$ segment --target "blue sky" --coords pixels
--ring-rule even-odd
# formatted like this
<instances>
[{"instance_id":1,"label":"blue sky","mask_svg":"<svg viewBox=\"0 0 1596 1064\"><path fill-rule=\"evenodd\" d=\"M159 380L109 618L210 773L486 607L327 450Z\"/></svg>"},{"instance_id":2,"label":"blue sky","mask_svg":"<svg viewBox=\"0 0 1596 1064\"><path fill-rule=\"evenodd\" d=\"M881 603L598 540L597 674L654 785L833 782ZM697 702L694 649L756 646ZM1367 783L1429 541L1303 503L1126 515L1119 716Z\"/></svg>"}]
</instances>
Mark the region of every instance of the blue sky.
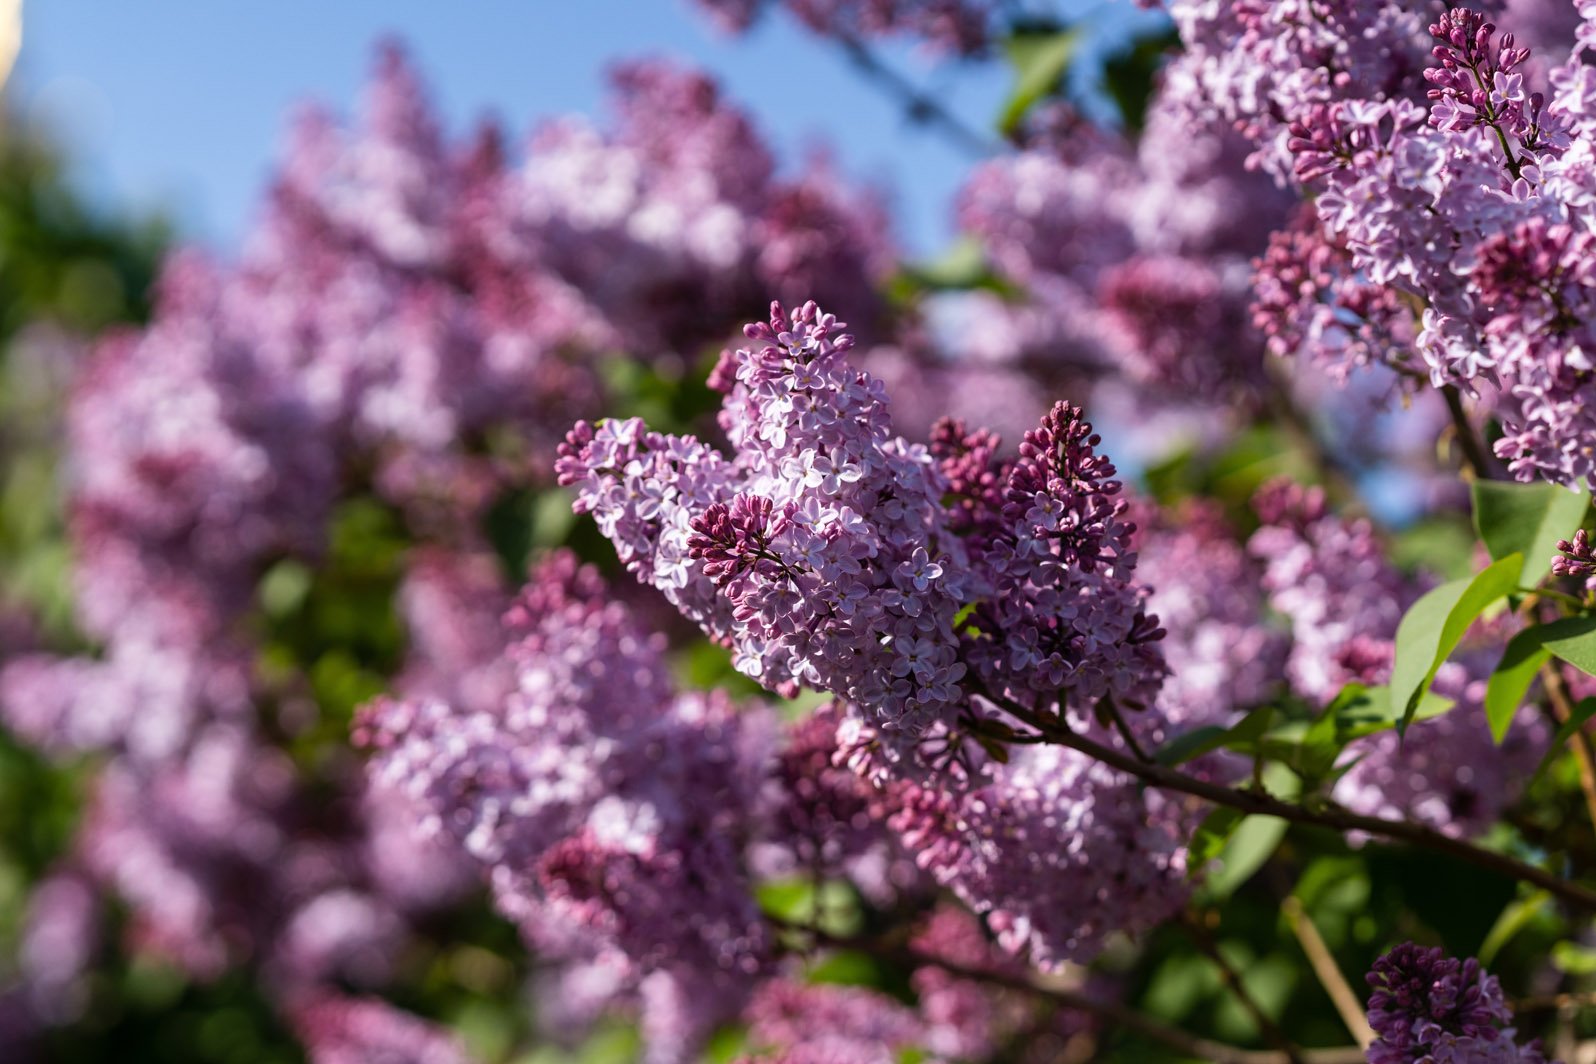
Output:
<instances>
[{"instance_id":1,"label":"blue sky","mask_svg":"<svg viewBox=\"0 0 1596 1064\"><path fill-rule=\"evenodd\" d=\"M969 158L932 131L907 124L900 107L862 78L837 51L781 16L741 40L723 36L683 0L393 0L277 1L241 0L27 0L22 56L11 89L26 110L44 115L65 137L79 183L106 204L161 209L173 217L184 235L222 249L234 246L247 227L294 104L317 99L346 114L356 105L377 38L391 32L408 44L451 130L464 131L483 112L494 112L518 135L545 115L598 110L604 99L604 69L618 57L660 53L688 59L716 73L733 97L750 109L785 161L794 161L813 143L828 141L848 173L886 183L894 190L901 234L915 252L932 252L947 238L951 196L968 170ZM895 50L889 59L939 89L951 106L980 125L998 111L1008 81L1002 67L934 66L914 54Z\"/></svg>"}]
</instances>

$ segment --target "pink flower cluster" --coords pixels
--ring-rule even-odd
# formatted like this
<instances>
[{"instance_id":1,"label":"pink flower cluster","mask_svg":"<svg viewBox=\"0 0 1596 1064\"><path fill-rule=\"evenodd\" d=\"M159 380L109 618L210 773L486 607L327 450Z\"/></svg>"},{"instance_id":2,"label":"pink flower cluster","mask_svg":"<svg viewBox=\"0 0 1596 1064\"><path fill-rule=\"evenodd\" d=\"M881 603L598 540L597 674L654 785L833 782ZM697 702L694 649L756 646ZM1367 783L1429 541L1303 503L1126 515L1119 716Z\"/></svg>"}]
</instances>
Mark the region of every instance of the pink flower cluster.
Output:
<instances>
[{"instance_id":1,"label":"pink flower cluster","mask_svg":"<svg viewBox=\"0 0 1596 1064\"><path fill-rule=\"evenodd\" d=\"M1213 5L1172 4L1187 50L1171 71L1166 92L1200 117L1241 130L1256 146L1254 161L1312 196L1316 220L1277 238L1260 262L1255 318L1278 353L1299 353L1338 369L1381 361L1417 380L1468 394L1502 425L1494 451L1520 479L1596 483L1591 457L1596 427L1584 398L1590 387L1589 201L1596 182L1589 115L1595 86L1584 56L1593 42L1588 4L1567 60L1547 68L1529 62L1529 50L1467 7L1440 12L1427 28L1420 12L1392 3L1302 4L1290 1L1241 6L1217 17Z\"/></svg>"},{"instance_id":2,"label":"pink flower cluster","mask_svg":"<svg viewBox=\"0 0 1596 1064\"><path fill-rule=\"evenodd\" d=\"M577 509L592 513L628 568L734 651L737 668L774 690L789 692L804 684L846 699L893 743L913 742L936 723L953 722L978 684L1009 692L1047 712L1089 707L1112 695L1131 707L1148 704L1162 675L1156 623L1143 608L1112 466L1093 452L1097 439L1075 410L1061 405L1026 440L1019 458L992 481L981 531L960 537L943 502L947 482L931 452L893 436L885 391L844 357L853 344L838 321L809 304L746 329L755 346L725 354L711 382L726 394L720 420L735 453L730 459L696 439L647 433L639 421L576 425L557 466L562 483L577 488ZM955 630L955 618L966 605L977 611L973 634Z\"/></svg>"}]
</instances>

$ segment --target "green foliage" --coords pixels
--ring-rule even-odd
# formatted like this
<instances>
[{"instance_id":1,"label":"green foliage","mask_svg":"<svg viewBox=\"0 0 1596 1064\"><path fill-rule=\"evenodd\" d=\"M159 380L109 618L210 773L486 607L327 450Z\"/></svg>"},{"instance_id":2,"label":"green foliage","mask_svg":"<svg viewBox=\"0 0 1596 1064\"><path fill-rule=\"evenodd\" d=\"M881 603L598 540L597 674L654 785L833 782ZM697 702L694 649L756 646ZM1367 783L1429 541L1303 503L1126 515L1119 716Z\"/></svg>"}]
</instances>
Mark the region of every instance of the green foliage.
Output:
<instances>
[{"instance_id":1,"label":"green foliage","mask_svg":"<svg viewBox=\"0 0 1596 1064\"><path fill-rule=\"evenodd\" d=\"M1151 97L1157 74L1166 56L1180 44L1172 26L1158 33L1135 38L1106 59L1099 88L1115 105L1124 128L1132 135L1139 134L1145 124L1146 110Z\"/></svg>"},{"instance_id":2,"label":"green foliage","mask_svg":"<svg viewBox=\"0 0 1596 1064\"><path fill-rule=\"evenodd\" d=\"M1051 27L1016 31L1004 43L1004 50L1014 75L1014 85L1004 104L997 123L1000 131L1008 137L1016 134L1029 111L1044 98L1058 92L1080 45L1080 34L1076 29Z\"/></svg>"},{"instance_id":3,"label":"green foliage","mask_svg":"<svg viewBox=\"0 0 1596 1064\"><path fill-rule=\"evenodd\" d=\"M1488 679L1485 707L1488 722L1496 742L1501 742L1541 667L1550 659L1551 653L1542 646L1542 631L1536 627L1519 633L1512 638L1504 650L1501 660Z\"/></svg>"},{"instance_id":4,"label":"green foliage","mask_svg":"<svg viewBox=\"0 0 1596 1064\"><path fill-rule=\"evenodd\" d=\"M1548 573L1558 541L1569 537L1579 526L1588 508L1588 494L1545 483L1526 484L1498 481L1476 480L1471 487L1475 527L1493 559L1502 560L1515 553L1522 556L1521 570L1513 573L1520 586L1533 586Z\"/></svg>"},{"instance_id":5,"label":"green foliage","mask_svg":"<svg viewBox=\"0 0 1596 1064\"><path fill-rule=\"evenodd\" d=\"M1596 713L1596 698L1585 698L1572 707L1568 719L1562 723L1552 740L1548 745L1546 753L1536 770L1535 777L1544 773L1551 762L1563 748L1564 744Z\"/></svg>"},{"instance_id":6,"label":"green foliage","mask_svg":"<svg viewBox=\"0 0 1596 1064\"><path fill-rule=\"evenodd\" d=\"M1549 623L1533 630L1538 632L1541 645L1554 656L1574 666L1588 675L1596 676L1596 617L1571 617Z\"/></svg>"},{"instance_id":7,"label":"green foliage","mask_svg":"<svg viewBox=\"0 0 1596 1064\"><path fill-rule=\"evenodd\" d=\"M1403 707L1399 730L1404 730L1416 714L1420 700L1438 670L1476 619L1489 607L1504 598L1516 588L1524 557L1516 553L1504 556L1471 579L1454 580L1435 588L1420 598L1403 617L1396 636L1390 686L1393 705Z\"/></svg>"},{"instance_id":8,"label":"green foliage","mask_svg":"<svg viewBox=\"0 0 1596 1064\"><path fill-rule=\"evenodd\" d=\"M972 237L966 236L957 239L936 258L916 263L904 263L887 283L886 293L890 301L900 306L908 305L925 296L941 292L970 291L978 290L991 292L1005 298L1017 298L1017 290L995 272L980 242Z\"/></svg>"}]
</instances>

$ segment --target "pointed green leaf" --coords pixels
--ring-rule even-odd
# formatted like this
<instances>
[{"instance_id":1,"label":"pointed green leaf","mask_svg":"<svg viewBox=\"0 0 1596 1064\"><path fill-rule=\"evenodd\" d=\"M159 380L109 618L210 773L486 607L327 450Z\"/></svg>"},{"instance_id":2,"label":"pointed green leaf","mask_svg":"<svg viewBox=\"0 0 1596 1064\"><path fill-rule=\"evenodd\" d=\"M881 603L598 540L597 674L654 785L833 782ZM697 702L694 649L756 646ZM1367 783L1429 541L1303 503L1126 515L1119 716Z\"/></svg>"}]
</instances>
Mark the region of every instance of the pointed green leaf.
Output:
<instances>
[{"instance_id":1,"label":"pointed green leaf","mask_svg":"<svg viewBox=\"0 0 1596 1064\"><path fill-rule=\"evenodd\" d=\"M1333 719L1336 739L1343 746L1356 739L1397 727L1403 723L1394 708L1389 687L1382 686L1368 687L1355 683L1348 683L1326 709L1323 719ZM1439 716L1451 710L1456 703L1431 691L1425 691L1411 720L1418 722Z\"/></svg>"},{"instance_id":2,"label":"pointed green leaf","mask_svg":"<svg viewBox=\"0 0 1596 1064\"><path fill-rule=\"evenodd\" d=\"M1495 742L1501 743L1514 717L1524 701L1528 690L1540 668L1552 656L1542 645L1544 629L1537 627L1518 632L1509 642L1498 665L1489 678L1485 699L1486 716Z\"/></svg>"},{"instance_id":3,"label":"pointed green leaf","mask_svg":"<svg viewBox=\"0 0 1596 1064\"><path fill-rule=\"evenodd\" d=\"M1075 53L1080 37L1075 31L1066 29L1048 32L1016 34L1006 42L1006 50L1015 74L1015 85L1005 104L999 120L999 129L1006 135L1014 133L1032 107L1043 98L1057 89Z\"/></svg>"},{"instance_id":4,"label":"pointed green leaf","mask_svg":"<svg viewBox=\"0 0 1596 1064\"><path fill-rule=\"evenodd\" d=\"M1206 877L1203 893L1214 899L1223 899L1245 884L1271 857L1284 837L1288 826L1285 820L1273 816L1247 815L1232 826L1222 847L1214 858L1218 864Z\"/></svg>"},{"instance_id":5,"label":"pointed green leaf","mask_svg":"<svg viewBox=\"0 0 1596 1064\"><path fill-rule=\"evenodd\" d=\"M1249 752L1268 729L1274 714L1273 706L1264 706L1250 712L1240 721L1231 727L1203 726L1177 736L1168 742L1155 753L1155 760L1167 765L1179 765L1221 748L1233 749Z\"/></svg>"},{"instance_id":6,"label":"pointed green leaf","mask_svg":"<svg viewBox=\"0 0 1596 1064\"><path fill-rule=\"evenodd\" d=\"M1590 675L1596 676L1596 617L1573 617L1552 622L1537 629L1541 634L1541 644L1553 655Z\"/></svg>"},{"instance_id":7,"label":"pointed green leaf","mask_svg":"<svg viewBox=\"0 0 1596 1064\"><path fill-rule=\"evenodd\" d=\"M1475 526L1494 560L1516 553L1523 554L1523 568L1515 575L1520 586L1533 587L1547 574L1559 540L1568 538L1580 526L1589 502L1588 494L1545 483L1527 484L1479 480L1471 488Z\"/></svg>"},{"instance_id":8,"label":"pointed green leaf","mask_svg":"<svg viewBox=\"0 0 1596 1064\"><path fill-rule=\"evenodd\" d=\"M1516 589L1524 558L1514 553L1493 563L1471 580L1450 581L1423 595L1403 617L1396 636L1391 682L1392 706L1403 708L1398 728L1402 732L1415 716L1420 699L1438 670L1481 611Z\"/></svg>"}]
</instances>

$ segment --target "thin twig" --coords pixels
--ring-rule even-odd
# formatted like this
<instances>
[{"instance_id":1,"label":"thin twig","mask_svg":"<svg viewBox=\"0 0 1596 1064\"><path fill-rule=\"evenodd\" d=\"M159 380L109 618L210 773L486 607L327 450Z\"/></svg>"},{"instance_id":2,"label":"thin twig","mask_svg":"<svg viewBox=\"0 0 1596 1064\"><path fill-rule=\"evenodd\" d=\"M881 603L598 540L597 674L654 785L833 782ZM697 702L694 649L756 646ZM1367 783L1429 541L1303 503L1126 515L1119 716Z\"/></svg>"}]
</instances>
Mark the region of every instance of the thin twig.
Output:
<instances>
[{"instance_id":1,"label":"thin twig","mask_svg":"<svg viewBox=\"0 0 1596 1064\"><path fill-rule=\"evenodd\" d=\"M1575 755L1581 787L1593 827L1596 827L1596 749L1589 734L1583 726L1577 726L1567 743ZM1560 664L1549 661L1540 671L1553 714L1559 725L1567 724L1573 718L1573 704Z\"/></svg>"},{"instance_id":2,"label":"thin twig","mask_svg":"<svg viewBox=\"0 0 1596 1064\"><path fill-rule=\"evenodd\" d=\"M986 158L1004 152L1004 144L971 127L945 106L933 95L923 90L876 55L864 41L850 35L841 35L839 40L847 57L863 74L874 81L902 104L911 120L940 129L962 150L978 158Z\"/></svg>"},{"instance_id":3,"label":"thin twig","mask_svg":"<svg viewBox=\"0 0 1596 1064\"><path fill-rule=\"evenodd\" d=\"M858 950L888 962L909 967L935 967L962 978L1040 996L1061 1007L1094 1015L1108 1024L1153 1040L1184 1054L1215 1064L1292 1064L1292 1058L1279 1051L1248 1050L1194 1036L1117 1003L1095 999L1072 988L1041 982L1030 976L960 964L915 948L864 938L838 937L819 932L812 934L815 943L829 947ZM1358 1046L1301 1050L1297 1059L1303 1064L1362 1064L1365 1055ZM772 918L779 927L809 935L808 928Z\"/></svg>"},{"instance_id":4,"label":"thin twig","mask_svg":"<svg viewBox=\"0 0 1596 1064\"><path fill-rule=\"evenodd\" d=\"M1009 699L986 692L983 696L1055 743L1076 750L1158 788L1187 794L1246 813L1274 816L1290 822L1327 828L1343 834L1357 832L1416 846L1455 857L1472 864L1541 887L1576 908L1596 913L1596 893L1539 867L1444 834L1415 823L1364 815L1332 804L1316 809L1283 801L1259 790L1241 790L1193 777L1162 764L1141 762L1134 757L1084 736L1057 721L1048 720Z\"/></svg>"},{"instance_id":5,"label":"thin twig","mask_svg":"<svg viewBox=\"0 0 1596 1064\"><path fill-rule=\"evenodd\" d=\"M1477 434L1463 407L1460 393L1454 385L1445 385L1441 389L1456 436L1465 461L1475 478L1482 480L1491 479L1493 475L1494 465L1482 441Z\"/></svg>"},{"instance_id":6,"label":"thin twig","mask_svg":"<svg viewBox=\"0 0 1596 1064\"><path fill-rule=\"evenodd\" d=\"M1282 899L1281 908L1309 963L1346 1026L1360 1047L1367 1048L1375 1039L1375 1034L1368 1023L1361 1001L1345 977L1323 939L1299 899L1292 894Z\"/></svg>"},{"instance_id":7,"label":"thin twig","mask_svg":"<svg viewBox=\"0 0 1596 1064\"><path fill-rule=\"evenodd\" d=\"M1248 1014L1266 1040L1272 1043L1290 1064L1304 1064L1301 1051L1265 1012L1247 988L1241 976L1224 956L1218 945L1203 925L1189 913L1183 915L1177 924L1197 948L1217 967L1226 986Z\"/></svg>"},{"instance_id":8,"label":"thin twig","mask_svg":"<svg viewBox=\"0 0 1596 1064\"><path fill-rule=\"evenodd\" d=\"M1509 1002L1515 1014L1558 1010L1568 1008L1585 1008L1596 1007L1596 991L1577 993L1564 993L1523 997Z\"/></svg>"}]
</instances>

